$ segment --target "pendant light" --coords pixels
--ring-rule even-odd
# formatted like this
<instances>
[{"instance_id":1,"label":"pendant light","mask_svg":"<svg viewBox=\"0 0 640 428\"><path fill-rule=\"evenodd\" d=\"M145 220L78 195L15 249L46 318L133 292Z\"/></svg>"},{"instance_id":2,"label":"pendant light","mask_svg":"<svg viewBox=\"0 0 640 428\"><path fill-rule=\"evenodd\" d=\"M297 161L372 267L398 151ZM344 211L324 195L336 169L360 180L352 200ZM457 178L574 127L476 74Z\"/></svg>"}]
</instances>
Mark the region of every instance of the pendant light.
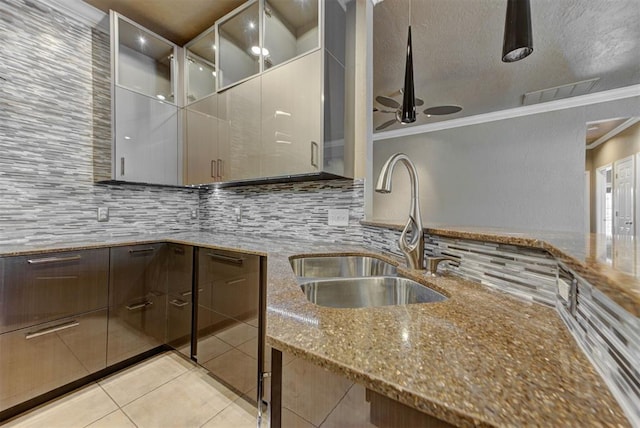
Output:
<instances>
[{"instance_id":1,"label":"pendant light","mask_svg":"<svg viewBox=\"0 0 640 428\"><path fill-rule=\"evenodd\" d=\"M402 110L400 120L401 124L408 124L416 121L416 106L413 73L412 51L411 28L411 0L409 2L409 25L408 29L407 52L405 70L405 75L403 93L403 97Z\"/></svg>"},{"instance_id":2,"label":"pendant light","mask_svg":"<svg viewBox=\"0 0 640 428\"><path fill-rule=\"evenodd\" d=\"M508 0L505 24L502 58L502 62L514 62L525 58L533 52L533 47L531 17L530 6L529 0Z\"/></svg>"}]
</instances>

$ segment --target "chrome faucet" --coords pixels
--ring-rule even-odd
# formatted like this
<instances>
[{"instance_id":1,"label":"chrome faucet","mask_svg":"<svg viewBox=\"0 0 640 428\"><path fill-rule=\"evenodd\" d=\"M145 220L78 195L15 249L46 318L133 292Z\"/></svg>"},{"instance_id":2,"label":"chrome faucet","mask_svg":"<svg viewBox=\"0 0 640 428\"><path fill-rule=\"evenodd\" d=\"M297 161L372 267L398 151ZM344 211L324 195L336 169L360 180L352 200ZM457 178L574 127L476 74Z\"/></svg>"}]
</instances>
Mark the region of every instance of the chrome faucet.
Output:
<instances>
[{"instance_id":1,"label":"chrome faucet","mask_svg":"<svg viewBox=\"0 0 640 428\"><path fill-rule=\"evenodd\" d=\"M403 163L407 168L410 176L411 184L411 201L409 218L406 225L403 230L399 240L399 247L406 259L408 267L412 269L424 269L424 237L418 196L419 192L419 186L417 172L415 166L406 154L396 153L389 158L382 167L375 191L381 193L391 193L391 183L394 167L399 162Z\"/></svg>"}]
</instances>

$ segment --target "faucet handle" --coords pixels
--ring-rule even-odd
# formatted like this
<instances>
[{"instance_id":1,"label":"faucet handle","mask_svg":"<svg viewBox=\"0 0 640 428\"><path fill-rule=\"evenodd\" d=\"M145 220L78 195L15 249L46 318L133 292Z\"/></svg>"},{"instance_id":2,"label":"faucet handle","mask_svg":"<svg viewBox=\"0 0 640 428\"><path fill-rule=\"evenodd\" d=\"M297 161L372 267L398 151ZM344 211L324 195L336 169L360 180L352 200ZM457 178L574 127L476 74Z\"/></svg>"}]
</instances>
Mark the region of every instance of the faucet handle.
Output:
<instances>
[{"instance_id":1,"label":"faucet handle","mask_svg":"<svg viewBox=\"0 0 640 428\"><path fill-rule=\"evenodd\" d=\"M437 271L438 265L442 262L449 262L455 266L460 266L460 259L450 256L437 256L435 257L427 257L427 269L429 273L433 276L435 276Z\"/></svg>"}]
</instances>

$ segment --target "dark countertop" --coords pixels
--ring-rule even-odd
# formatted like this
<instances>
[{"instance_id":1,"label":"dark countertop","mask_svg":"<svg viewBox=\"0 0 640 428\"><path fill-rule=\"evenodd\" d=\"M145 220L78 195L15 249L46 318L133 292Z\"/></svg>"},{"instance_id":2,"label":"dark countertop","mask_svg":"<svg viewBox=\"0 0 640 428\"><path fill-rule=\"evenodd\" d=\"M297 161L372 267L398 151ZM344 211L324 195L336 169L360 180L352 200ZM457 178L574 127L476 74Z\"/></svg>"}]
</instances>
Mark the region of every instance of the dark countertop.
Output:
<instances>
[{"instance_id":1,"label":"dark countertop","mask_svg":"<svg viewBox=\"0 0 640 428\"><path fill-rule=\"evenodd\" d=\"M10 255L167 241L267 256L267 342L276 348L293 354L326 368L396 400L459 426L520 426L524 425L555 426L629 426L628 422L603 381L581 351L554 310L536 304L524 302L474 283L451 277L427 277L422 272L399 269L399 273L428 285L448 296L449 300L438 303L351 309L338 309L318 306L308 302L297 283L289 262L289 257L305 254L374 254L362 247L202 232L119 237L92 237L86 240L61 244L0 246L0 254Z\"/></svg>"}]
</instances>

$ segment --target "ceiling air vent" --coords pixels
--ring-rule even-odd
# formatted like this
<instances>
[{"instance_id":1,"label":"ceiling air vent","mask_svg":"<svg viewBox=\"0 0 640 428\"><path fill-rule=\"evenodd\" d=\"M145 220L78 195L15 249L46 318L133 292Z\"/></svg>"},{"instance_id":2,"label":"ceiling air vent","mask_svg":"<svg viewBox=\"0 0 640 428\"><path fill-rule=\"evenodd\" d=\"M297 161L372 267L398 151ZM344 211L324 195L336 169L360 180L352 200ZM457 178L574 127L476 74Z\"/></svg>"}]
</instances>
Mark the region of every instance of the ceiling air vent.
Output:
<instances>
[{"instance_id":1,"label":"ceiling air vent","mask_svg":"<svg viewBox=\"0 0 640 428\"><path fill-rule=\"evenodd\" d=\"M587 80L581 81L568 84L545 89L533 92L528 92L523 95L523 105L529 105L582 95L589 93L594 87L600 78L594 78Z\"/></svg>"}]
</instances>

